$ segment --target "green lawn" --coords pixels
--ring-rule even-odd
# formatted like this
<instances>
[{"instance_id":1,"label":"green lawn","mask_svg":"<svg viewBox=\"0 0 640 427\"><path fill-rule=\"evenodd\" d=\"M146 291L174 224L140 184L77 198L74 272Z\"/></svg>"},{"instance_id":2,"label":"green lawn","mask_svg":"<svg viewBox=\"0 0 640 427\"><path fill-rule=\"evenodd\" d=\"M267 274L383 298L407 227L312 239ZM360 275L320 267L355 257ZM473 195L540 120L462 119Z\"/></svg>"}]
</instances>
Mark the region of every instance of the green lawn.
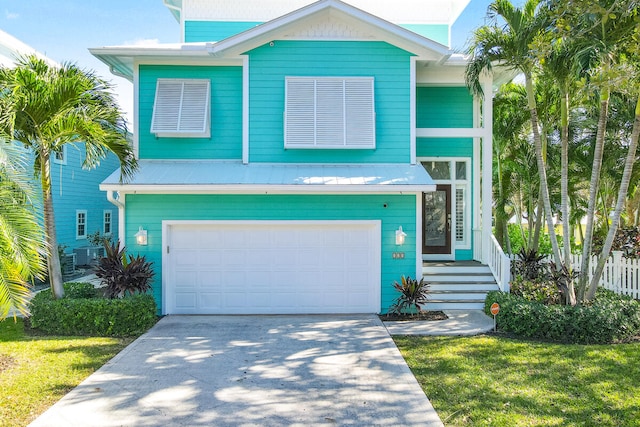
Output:
<instances>
[{"instance_id":1,"label":"green lawn","mask_svg":"<svg viewBox=\"0 0 640 427\"><path fill-rule=\"evenodd\" d=\"M25 335L23 321L14 322L12 318L0 322L0 426L24 426L35 418L124 348L132 339L78 337L33 336Z\"/></svg>"},{"instance_id":2,"label":"green lawn","mask_svg":"<svg viewBox=\"0 0 640 427\"><path fill-rule=\"evenodd\" d=\"M396 343L423 389L446 426L640 426L640 343L616 345L565 345L534 342L490 336L472 337L394 337Z\"/></svg>"}]
</instances>

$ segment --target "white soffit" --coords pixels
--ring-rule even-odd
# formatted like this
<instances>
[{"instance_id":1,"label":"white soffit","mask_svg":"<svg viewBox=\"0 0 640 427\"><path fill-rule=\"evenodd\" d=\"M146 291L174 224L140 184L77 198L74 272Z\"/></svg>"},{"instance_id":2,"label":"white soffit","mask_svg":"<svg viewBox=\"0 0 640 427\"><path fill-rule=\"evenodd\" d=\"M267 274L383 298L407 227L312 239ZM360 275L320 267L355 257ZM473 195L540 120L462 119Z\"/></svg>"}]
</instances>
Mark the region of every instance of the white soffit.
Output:
<instances>
[{"instance_id":1,"label":"white soffit","mask_svg":"<svg viewBox=\"0 0 640 427\"><path fill-rule=\"evenodd\" d=\"M244 0L240 1L220 0L182 0L181 11L181 19L188 20L239 21L248 22L266 22L314 3L312 0ZM452 24L468 4L470 0L346 0L345 3L397 24Z\"/></svg>"}]
</instances>

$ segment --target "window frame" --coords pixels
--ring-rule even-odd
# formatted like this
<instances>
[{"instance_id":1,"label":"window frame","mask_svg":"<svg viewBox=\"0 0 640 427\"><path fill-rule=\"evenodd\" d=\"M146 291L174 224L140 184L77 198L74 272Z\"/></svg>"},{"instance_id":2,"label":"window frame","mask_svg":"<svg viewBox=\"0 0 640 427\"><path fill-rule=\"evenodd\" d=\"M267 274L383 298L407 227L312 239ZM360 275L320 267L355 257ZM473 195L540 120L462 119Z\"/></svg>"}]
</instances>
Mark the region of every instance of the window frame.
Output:
<instances>
[{"instance_id":1,"label":"window frame","mask_svg":"<svg viewBox=\"0 0 640 427\"><path fill-rule=\"evenodd\" d=\"M76 210L75 231L76 236L76 240L87 239L87 231L88 215L87 210ZM79 234L80 226L83 226L84 230L84 234ZM84 219L82 224L80 220L82 214Z\"/></svg>"},{"instance_id":2,"label":"window frame","mask_svg":"<svg viewBox=\"0 0 640 427\"><path fill-rule=\"evenodd\" d=\"M150 132L159 138L211 138L211 80L196 78L157 78L150 127ZM205 92L199 93L197 99L191 99L185 102L185 88L186 84L205 85L197 90ZM181 128L183 121L183 114L185 110L191 112L195 117L189 120L202 125L197 128ZM171 88L163 85L177 85L181 85L179 99L171 98ZM166 121L162 119L162 115L175 117L175 126L166 126Z\"/></svg>"},{"instance_id":3,"label":"window frame","mask_svg":"<svg viewBox=\"0 0 640 427\"><path fill-rule=\"evenodd\" d=\"M284 121L284 149L360 149L371 150L376 148L375 79L369 76L324 76L318 77L296 76L285 76ZM310 86L294 92L295 83ZM342 101L341 109L333 109L332 105L339 105ZM337 141L329 144L325 141ZM308 117L303 117L305 111Z\"/></svg>"},{"instance_id":4,"label":"window frame","mask_svg":"<svg viewBox=\"0 0 640 427\"><path fill-rule=\"evenodd\" d=\"M111 236L112 235L113 225L113 214L112 210L103 210L103 235L107 236ZM109 215L109 221L107 221L107 215ZM107 231L107 223L109 227L109 231Z\"/></svg>"},{"instance_id":5,"label":"window frame","mask_svg":"<svg viewBox=\"0 0 640 427\"><path fill-rule=\"evenodd\" d=\"M52 160L54 164L66 165L67 163L67 146L63 144L61 152L53 152ZM61 158L58 157L59 154L61 154Z\"/></svg>"}]
</instances>

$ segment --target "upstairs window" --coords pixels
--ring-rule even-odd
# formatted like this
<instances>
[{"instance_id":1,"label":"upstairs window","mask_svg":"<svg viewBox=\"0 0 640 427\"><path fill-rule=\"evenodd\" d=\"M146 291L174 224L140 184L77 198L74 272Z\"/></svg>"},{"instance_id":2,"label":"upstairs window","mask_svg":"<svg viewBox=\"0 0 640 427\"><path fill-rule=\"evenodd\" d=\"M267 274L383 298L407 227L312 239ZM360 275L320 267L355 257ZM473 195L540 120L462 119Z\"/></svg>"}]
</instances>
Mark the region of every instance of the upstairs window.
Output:
<instances>
[{"instance_id":1,"label":"upstairs window","mask_svg":"<svg viewBox=\"0 0 640 427\"><path fill-rule=\"evenodd\" d=\"M375 149L374 79L369 77L323 78L289 77L285 84L285 148L297 148L336 149L340 148L357 149Z\"/></svg>"},{"instance_id":2,"label":"upstairs window","mask_svg":"<svg viewBox=\"0 0 640 427\"><path fill-rule=\"evenodd\" d=\"M210 81L206 79L158 79L156 89L151 128L151 132L160 137L210 137Z\"/></svg>"}]
</instances>

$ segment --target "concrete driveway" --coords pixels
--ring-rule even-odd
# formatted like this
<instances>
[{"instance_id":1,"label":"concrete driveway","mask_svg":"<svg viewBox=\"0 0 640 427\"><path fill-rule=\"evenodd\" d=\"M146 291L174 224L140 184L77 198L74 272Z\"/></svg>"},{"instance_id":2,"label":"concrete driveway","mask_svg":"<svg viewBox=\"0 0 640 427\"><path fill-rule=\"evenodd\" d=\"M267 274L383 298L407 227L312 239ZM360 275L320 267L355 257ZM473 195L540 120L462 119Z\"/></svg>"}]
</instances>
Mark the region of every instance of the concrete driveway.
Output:
<instances>
[{"instance_id":1,"label":"concrete driveway","mask_svg":"<svg viewBox=\"0 0 640 427\"><path fill-rule=\"evenodd\" d=\"M168 316L115 357L33 422L31 426L305 426L311 425L370 426L442 426L441 421L410 371L380 320L374 315L303 315L297 316Z\"/></svg>"}]
</instances>

